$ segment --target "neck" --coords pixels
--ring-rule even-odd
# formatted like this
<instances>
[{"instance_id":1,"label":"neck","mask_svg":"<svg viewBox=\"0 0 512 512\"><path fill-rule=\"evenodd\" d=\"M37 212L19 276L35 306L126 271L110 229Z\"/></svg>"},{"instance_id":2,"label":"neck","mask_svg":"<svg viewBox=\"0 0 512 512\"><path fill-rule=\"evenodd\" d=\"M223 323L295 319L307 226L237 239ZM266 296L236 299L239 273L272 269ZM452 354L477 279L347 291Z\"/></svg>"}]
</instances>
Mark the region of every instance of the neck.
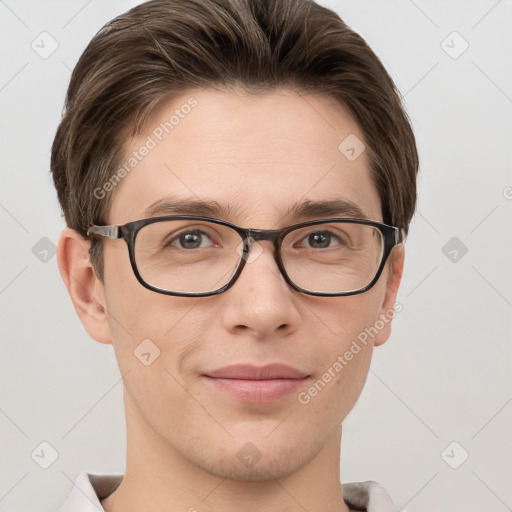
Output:
<instances>
[{"instance_id":1,"label":"neck","mask_svg":"<svg viewBox=\"0 0 512 512\"><path fill-rule=\"evenodd\" d=\"M339 471L340 463L341 425L335 428L325 443L310 460L305 460L290 474L274 479L269 467L268 478L249 481L230 478L205 470L192 462L186 457L187 447L171 446L145 422L135 405L128 398L125 390L125 401L127 428L127 458L125 475L121 483L114 493L102 501L105 512L134 512L142 510L146 512L211 512L216 511L237 512L242 508L247 512L258 512L262 510L285 512L295 512L329 510L338 512L347 512L351 510L343 500Z\"/></svg>"}]
</instances>

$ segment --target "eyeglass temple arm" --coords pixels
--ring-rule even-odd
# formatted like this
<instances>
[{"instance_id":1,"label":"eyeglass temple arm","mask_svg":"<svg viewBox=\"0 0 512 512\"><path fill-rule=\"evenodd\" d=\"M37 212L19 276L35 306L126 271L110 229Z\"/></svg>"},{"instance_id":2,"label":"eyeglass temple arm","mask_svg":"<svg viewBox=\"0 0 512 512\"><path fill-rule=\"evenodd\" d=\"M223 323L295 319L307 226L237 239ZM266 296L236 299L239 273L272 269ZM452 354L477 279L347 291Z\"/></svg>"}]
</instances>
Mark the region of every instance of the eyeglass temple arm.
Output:
<instances>
[{"instance_id":1,"label":"eyeglass temple arm","mask_svg":"<svg viewBox=\"0 0 512 512\"><path fill-rule=\"evenodd\" d=\"M87 232L87 236L96 235L103 237L114 239L118 239L122 237L121 230L119 226L98 226L94 225L89 228Z\"/></svg>"}]
</instances>

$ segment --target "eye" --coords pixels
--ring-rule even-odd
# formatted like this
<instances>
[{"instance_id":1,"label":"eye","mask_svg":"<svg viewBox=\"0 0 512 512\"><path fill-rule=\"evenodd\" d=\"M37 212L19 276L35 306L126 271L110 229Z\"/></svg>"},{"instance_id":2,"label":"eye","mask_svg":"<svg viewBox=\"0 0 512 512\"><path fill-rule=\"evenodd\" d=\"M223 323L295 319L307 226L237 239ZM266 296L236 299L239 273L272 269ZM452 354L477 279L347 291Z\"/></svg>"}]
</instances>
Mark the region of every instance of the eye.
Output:
<instances>
[{"instance_id":1,"label":"eye","mask_svg":"<svg viewBox=\"0 0 512 512\"><path fill-rule=\"evenodd\" d=\"M207 241L210 240L211 241L210 237L203 231L197 229L193 230L183 231L177 235L175 235L164 245L167 247L171 246L173 247L177 247L181 249L195 249L207 246Z\"/></svg>"},{"instance_id":2,"label":"eye","mask_svg":"<svg viewBox=\"0 0 512 512\"><path fill-rule=\"evenodd\" d=\"M315 231L309 234L301 240L307 240L308 246L315 249L319 249L331 247L331 243L336 243L343 246L347 244L346 240L344 240L339 236L327 230L320 231Z\"/></svg>"}]
</instances>

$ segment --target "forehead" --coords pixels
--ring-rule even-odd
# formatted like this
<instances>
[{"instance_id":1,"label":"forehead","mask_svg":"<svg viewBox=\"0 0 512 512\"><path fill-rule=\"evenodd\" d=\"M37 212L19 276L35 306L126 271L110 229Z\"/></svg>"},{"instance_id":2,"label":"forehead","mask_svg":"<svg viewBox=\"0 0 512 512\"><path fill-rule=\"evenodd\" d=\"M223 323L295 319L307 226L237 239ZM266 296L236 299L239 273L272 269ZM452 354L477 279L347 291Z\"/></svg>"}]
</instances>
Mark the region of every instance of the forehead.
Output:
<instances>
[{"instance_id":1,"label":"forehead","mask_svg":"<svg viewBox=\"0 0 512 512\"><path fill-rule=\"evenodd\" d=\"M148 118L144 130L126 144L125 158L121 164L125 171L115 187L113 203L109 218L110 223L124 223L158 213L158 209L151 211L151 206L169 196L167 203L174 201L215 202L220 206L218 217L255 228L266 228L293 221L293 214L299 204L323 201L343 201L357 206L368 219L381 220L380 201L369 171L369 157L364 148L364 135L346 107L332 98L313 96L301 96L291 91L281 90L259 95L239 92L221 92L210 90L191 90L177 96L165 99L157 105Z\"/></svg>"}]
</instances>

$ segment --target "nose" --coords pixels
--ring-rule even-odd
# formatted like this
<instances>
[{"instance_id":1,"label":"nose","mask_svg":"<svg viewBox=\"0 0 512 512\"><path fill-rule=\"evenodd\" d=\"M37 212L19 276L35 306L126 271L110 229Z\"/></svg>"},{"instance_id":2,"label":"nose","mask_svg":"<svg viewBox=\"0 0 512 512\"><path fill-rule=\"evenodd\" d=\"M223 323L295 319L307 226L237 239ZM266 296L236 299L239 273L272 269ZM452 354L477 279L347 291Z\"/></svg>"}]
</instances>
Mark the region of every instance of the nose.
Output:
<instances>
[{"instance_id":1,"label":"nose","mask_svg":"<svg viewBox=\"0 0 512 512\"><path fill-rule=\"evenodd\" d=\"M288 335L295 331L298 327L300 322L300 315L297 307L298 293L290 287L282 275L276 263L273 243L269 241L260 241L252 244L243 269L238 279L231 288L224 293L223 321L226 329L234 333L249 332L255 337L262 339L267 338L275 334Z\"/></svg>"}]
</instances>

